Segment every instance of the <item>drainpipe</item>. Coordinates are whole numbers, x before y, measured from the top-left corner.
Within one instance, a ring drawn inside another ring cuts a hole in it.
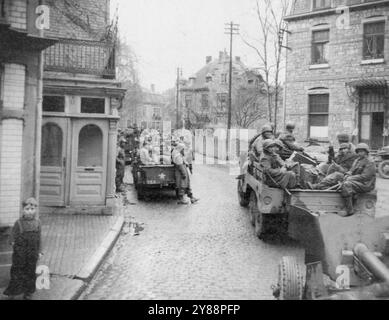
[[[37,86],[37,100],[36,111],[35,140],[35,161],[34,166],[35,164],[34,175],[34,195],[35,199],[39,202],[40,178],[40,171],[41,149],[41,138],[42,116],[42,112],[43,90],[43,77],[44,67],[43,63],[44,59],[44,54],[42,50],[39,55],[38,62],[38,73],[37,77],[38,81]],[[43,34],[40,35],[43,37]]]

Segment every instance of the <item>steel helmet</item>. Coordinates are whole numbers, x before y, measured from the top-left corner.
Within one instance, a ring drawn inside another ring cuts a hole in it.
[[[350,144],[348,143],[341,143],[339,147],[339,150],[344,149],[350,149]]]
[[[288,122],[286,125],[286,129],[293,130],[295,129],[295,124],[292,122]]]
[[[337,135],[337,140],[338,138],[339,143],[348,143],[350,142],[350,138],[348,134],[342,133]]]
[[[281,148],[285,147],[284,146],[281,140],[277,139],[275,141],[274,139],[274,144],[280,147]]]
[[[264,141],[262,145],[263,150],[267,150],[270,147],[277,145],[277,144],[274,140],[270,139],[268,139]]]
[[[370,149],[368,145],[365,143],[362,143],[358,144],[356,148],[356,152],[358,152],[360,150],[364,150],[368,153],[370,153]]]
[[[269,124],[265,125],[264,125],[261,130],[261,134],[263,134],[267,132],[272,132],[273,134],[273,129],[271,125]]]

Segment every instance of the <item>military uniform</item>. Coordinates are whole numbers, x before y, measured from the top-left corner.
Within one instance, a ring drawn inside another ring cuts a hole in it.
[[[366,193],[374,190],[376,183],[376,171],[375,162],[368,156],[366,157],[358,158],[354,163],[350,171],[347,173],[343,184],[341,190],[342,195],[346,201],[347,215],[351,215],[354,214],[353,203],[353,198],[355,194],[362,193]],[[362,143],[357,146],[356,151],[357,153],[364,150],[368,155],[370,151],[369,148],[366,144]]]
[[[296,174],[291,171],[283,171],[282,168],[285,168],[285,164],[281,157],[277,154],[270,153],[266,150],[270,143],[267,139],[264,144],[264,152],[261,157],[260,162],[262,168],[264,173],[264,179],[266,184],[272,187],[293,188],[297,186],[297,181]]]
[[[175,166],[175,177],[176,183],[177,193],[179,200],[179,204],[187,204],[182,200],[185,194],[190,198],[192,203],[198,202],[198,199],[194,198],[191,187],[190,177],[185,159],[183,152],[185,148],[184,144],[179,144],[172,152],[172,161]]]

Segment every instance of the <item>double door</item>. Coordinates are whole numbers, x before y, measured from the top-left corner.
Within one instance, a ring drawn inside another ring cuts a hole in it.
[[[68,206],[105,205],[107,162],[108,130],[108,123],[104,120],[93,120],[49,117],[43,119],[42,130],[41,159],[40,192],[40,203],[44,206],[63,207]]]

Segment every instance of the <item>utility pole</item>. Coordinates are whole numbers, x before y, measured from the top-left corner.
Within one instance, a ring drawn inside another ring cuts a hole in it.
[[[228,110],[227,135],[226,148],[227,152],[227,156],[226,160],[228,161],[229,160],[230,150],[230,146],[229,142],[230,138],[230,134],[232,118],[232,58],[232,53],[233,35],[239,35],[239,24],[235,24],[232,22],[225,24],[225,34],[231,35],[230,36],[230,54],[229,75],[229,89]]]
[[[177,68],[177,73],[176,90],[176,129],[179,129],[179,98],[180,80],[180,68]]]

